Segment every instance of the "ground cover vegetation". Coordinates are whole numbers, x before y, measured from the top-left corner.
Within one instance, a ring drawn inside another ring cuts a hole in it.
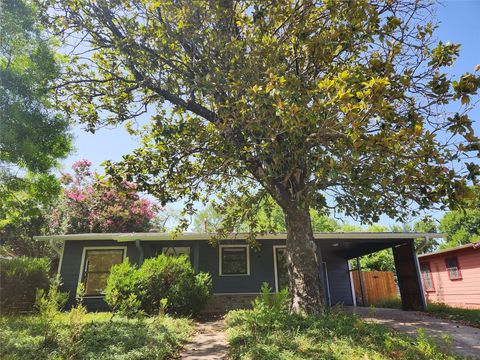
[[[68,312],[59,311],[68,297],[58,291],[58,285],[53,284],[48,291],[39,291],[36,304],[38,313],[32,315],[0,316],[0,358],[10,360],[23,359],[27,360],[48,359],[139,359],[170,359],[176,357],[181,346],[186,343],[193,330],[192,322],[185,318],[175,318],[162,314],[150,317],[128,318],[111,313],[87,313],[86,309],[81,305],[81,301]]]
[[[480,309],[466,309],[448,306],[447,304],[435,303],[429,303],[426,311],[434,316],[440,317],[445,319],[450,320],[458,321],[464,324],[480,328]]]
[[[243,310],[231,311],[226,318],[228,329],[228,337],[231,348],[230,353],[233,359],[284,359],[346,359],[455,359],[460,357],[449,353],[450,339],[446,337],[438,342],[426,336],[424,332],[420,330],[415,338],[411,338],[377,324],[366,323],[356,316],[337,309],[330,310],[321,316],[314,316],[302,314],[292,314],[288,312],[288,293],[269,294],[268,286],[264,286],[261,296],[255,300],[252,310]]]

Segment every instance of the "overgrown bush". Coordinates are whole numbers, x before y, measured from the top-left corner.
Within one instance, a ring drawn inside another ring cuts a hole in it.
[[[47,290],[50,284],[49,271],[49,260],[45,258],[18,257],[11,259],[0,259],[0,311],[2,314],[32,311],[34,307],[37,289]]]
[[[176,257],[167,256],[163,254],[155,258],[145,260],[142,266],[138,269],[127,262],[112,267],[107,283],[106,294],[106,301],[113,310],[129,317],[144,314],[154,315],[164,312],[182,315],[196,315],[205,305],[211,292],[211,279],[209,275],[201,272],[196,274],[188,258],[184,256]]]

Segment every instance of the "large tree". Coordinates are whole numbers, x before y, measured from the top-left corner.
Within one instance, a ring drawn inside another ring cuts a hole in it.
[[[323,212],[330,207],[364,221],[376,221],[381,213],[400,219],[413,212],[436,205],[443,207],[463,194],[468,177],[478,176],[478,167],[473,164],[453,170],[446,166],[480,149],[470,121],[465,112],[480,83],[479,76],[468,74],[453,82],[443,68],[452,64],[459,51],[459,44],[434,43],[431,1],[390,0],[320,1],[166,1],[44,0],[46,21],[59,36],[64,35],[73,55],[63,82],[58,85],[58,95],[65,110],[94,130],[99,126],[132,121],[146,112],[152,116],[151,125],[138,131],[144,138],[142,146],[118,164],[112,164],[110,172],[120,178],[126,175],[163,202],[185,199],[187,213],[191,212],[195,202],[216,194],[217,203],[228,211],[223,234],[234,228],[235,220],[254,219],[262,201],[270,197],[283,209],[287,231],[287,256],[292,311],[320,312],[323,304],[320,269],[311,226],[310,208]],[[445,116],[443,105],[460,98],[464,106],[457,115]]]
[[[152,228],[154,219],[160,209],[150,200],[139,195],[136,191],[136,185],[125,181],[118,183],[112,183],[108,177],[102,177],[91,170],[91,162],[85,159],[75,162],[72,166],[73,174],[63,174],[62,181],[65,185],[62,195],[51,214],[50,232],[56,234],[92,233],[113,232],[143,232],[148,231]]]
[[[446,242],[441,245],[441,248],[449,248],[480,241],[480,186],[472,187],[472,197],[466,200],[463,207],[454,209],[446,213],[440,222],[440,229],[448,234]]]
[[[60,66],[53,48],[53,44],[42,30],[38,22],[37,12],[30,2],[22,0],[6,0],[1,2],[0,15],[0,31],[1,35],[0,50],[0,167],[4,171],[11,167],[27,169],[31,171],[40,172],[47,171],[57,164],[57,160],[67,155],[71,148],[71,139],[68,131],[69,125],[67,119],[52,110],[50,92],[50,86],[57,78],[60,72]]]
[[[18,0],[5,0],[0,3],[0,178],[0,245],[5,245],[9,252],[19,255],[39,256],[49,254],[45,246],[33,242],[32,236],[42,234],[45,230],[48,222],[45,215],[60,192],[60,185],[55,176],[48,172],[57,164],[58,159],[66,156],[71,148],[71,138],[67,119],[54,111],[51,105],[50,86],[57,79],[60,72],[60,66],[53,42],[48,37],[39,23],[36,9],[30,1]]]

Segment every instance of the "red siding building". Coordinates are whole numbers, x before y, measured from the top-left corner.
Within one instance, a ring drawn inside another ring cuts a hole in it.
[[[443,303],[454,307],[471,308],[480,309],[480,242],[428,254],[420,255],[418,257],[422,278],[426,298],[428,302]]]

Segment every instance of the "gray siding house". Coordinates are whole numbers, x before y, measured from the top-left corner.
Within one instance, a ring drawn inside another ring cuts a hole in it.
[[[83,234],[46,236],[35,237],[37,241],[50,241],[60,255],[58,272],[62,280],[62,291],[69,291],[69,304],[73,304],[78,285],[82,283],[85,289],[84,303],[91,310],[108,310],[103,294],[107,278],[112,265],[120,263],[126,259],[132,263],[141,265],[144,259],[163,253],[174,256],[181,254],[189,255],[195,270],[211,273],[213,286],[213,295],[207,310],[213,312],[248,306],[252,298],[258,293],[262,283],[267,282],[275,292],[286,286],[287,274],[285,255],[286,233],[261,235],[257,237],[258,246],[252,247],[246,243],[248,234],[232,234],[228,239],[222,240],[215,247],[210,243],[211,233],[183,233],[174,237],[169,233],[110,233],[92,234]],[[354,233],[314,233],[322,266],[318,269],[325,286],[328,304],[356,305],[351,275],[348,260],[388,248],[393,249],[398,281],[404,309],[413,310],[424,308],[425,302],[418,264],[413,243],[415,239],[434,236],[433,234],[413,233],[379,233],[358,232]],[[60,248],[54,246],[59,243],[64,245]]]

